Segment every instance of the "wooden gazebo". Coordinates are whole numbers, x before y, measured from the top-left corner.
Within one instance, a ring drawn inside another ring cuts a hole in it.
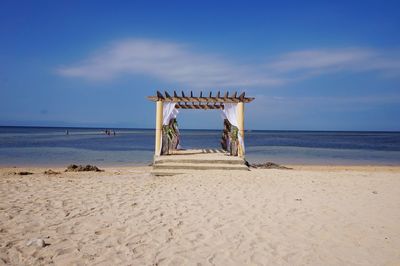
[[[229,103],[237,104],[236,115],[237,115],[238,129],[242,137],[244,137],[244,103],[248,103],[254,100],[256,98],[245,97],[245,92],[239,94],[236,92],[231,95],[227,91],[224,95],[219,92],[214,96],[211,91],[207,96],[202,92],[197,96],[194,95],[192,91],[188,94],[184,94],[183,90],[179,96],[175,90],[172,95],[165,91],[164,94],[157,90],[156,96],[147,96],[148,99],[156,103],[156,123],[155,146],[155,155],[161,155],[159,154],[161,144],[163,113],[163,102],[176,102],[175,108],[180,109],[194,109],[205,110],[224,109],[224,104]],[[241,151],[238,155],[242,157],[244,156],[244,151]]]

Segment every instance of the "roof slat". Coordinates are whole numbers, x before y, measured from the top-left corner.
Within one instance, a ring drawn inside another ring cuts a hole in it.
[[[171,97],[166,90],[165,92],[164,90],[165,98],[171,98]]]
[[[176,106],[176,108],[181,109],[200,109],[204,110],[213,109],[222,109],[225,107],[221,104],[211,105],[193,105],[191,104],[189,105],[177,103]]]
[[[159,91],[157,91],[157,95],[158,99],[164,99],[164,98],[161,92]]]
[[[245,96],[245,92],[243,92],[239,97],[240,100],[243,101],[244,101]]]

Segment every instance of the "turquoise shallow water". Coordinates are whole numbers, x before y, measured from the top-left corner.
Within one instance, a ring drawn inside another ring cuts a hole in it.
[[[103,133],[103,129],[89,128],[68,128],[69,135],[65,135],[67,128],[0,127],[0,166],[14,166],[30,165],[34,166],[57,165],[63,166],[71,163],[105,165],[146,165],[152,161],[154,145],[154,130],[144,129],[114,129],[117,136],[109,136]],[[251,162],[258,162],[271,161],[283,164],[349,164],[400,165],[400,132],[363,132],[303,131],[252,131],[246,133],[245,139],[246,145],[246,158]],[[184,148],[219,148],[219,140],[221,132],[217,130],[182,130],[182,144]]]

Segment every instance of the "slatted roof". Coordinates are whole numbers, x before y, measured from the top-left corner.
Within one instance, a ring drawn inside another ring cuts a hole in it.
[[[249,97],[245,97],[245,92],[243,92],[238,96],[237,92],[235,92],[230,96],[228,91],[222,96],[219,90],[216,95],[212,95],[211,90],[207,96],[203,95],[203,92],[200,92],[199,96],[195,96],[192,91],[187,95],[182,91],[180,95],[178,95],[175,90],[172,96],[167,92],[165,90],[164,94],[157,90],[157,96],[148,96],[147,98],[152,101],[176,102],[176,108],[187,109],[224,109],[224,103],[237,103],[241,102],[248,103],[254,100],[256,98]]]

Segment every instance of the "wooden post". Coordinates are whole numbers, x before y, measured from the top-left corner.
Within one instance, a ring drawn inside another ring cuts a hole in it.
[[[237,115],[238,129],[244,141],[244,104],[243,102],[239,102],[237,105]],[[238,156],[243,157],[244,157],[245,153],[242,146],[240,145],[239,144],[238,155]]]
[[[163,113],[163,102],[159,100],[156,103],[156,125],[155,144],[155,155],[161,155],[161,145],[162,131]]]

